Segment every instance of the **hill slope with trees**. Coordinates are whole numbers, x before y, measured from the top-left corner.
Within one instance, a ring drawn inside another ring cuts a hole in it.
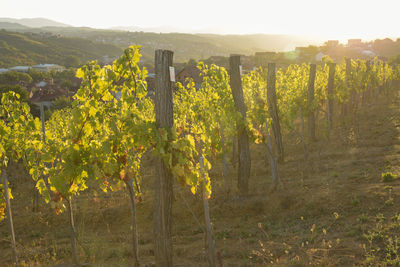
[[[166,49],[173,50],[176,55],[175,62],[185,62],[192,58],[197,60],[207,58],[213,56],[227,56],[230,54],[241,54],[246,55],[253,54],[260,51],[274,51],[279,52],[292,50],[297,46],[304,46],[312,44],[316,45],[322,43],[322,39],[313,38],[301,36],[265,34],[235,35],[205,34],[194,34],[173,32],[169,33],[119,30],[117,29],[98,29],[86,27],[69,27],[67,25],[52,21],[24,21],[0,18],[0,29],[24,33],[33,33],[41,35],[58,35],[71,38],[78,38],[87,39],[97,43],[109,44],[124,48],[133,44],[137,44],[142,46],[141,52],[143,56],[142,63],[149,64],[153,64],[154,59],[153,57],[155,49]]]
[[[32,65],[37,64],[50,63],[68,66],[70,62],[77,62],[76,58],[81,62],[85,62],[91,60],[98,59],[106,55],[112,57],[120,54],[122,49],[114,45],[97,43],[90,40],[79,38],[58,37],[51,35],[44,35],[29,33],[17,33],[0,30],[0,67],[11,67],[17,65]]]

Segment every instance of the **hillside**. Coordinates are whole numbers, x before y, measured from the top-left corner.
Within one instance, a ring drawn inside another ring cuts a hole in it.
[[[0,29],[4,29],[17,32],[42,34],[47,33],[72,38],[83,38],[98,43],[109,44],[124,48],[134,44],[138,44],[142,46],[143,62],[146,64],[152,64],[154,60],[154,51],[157,49],[168,49],[176,52],[175,62],[185,62],[192,58],[197,60],[208,58],[212,56],[227,56],[230,54],[237,54],[250,55],[260,51],[288,51],[292,50],[297,46],[306,46],[312,44],[321,44],[323,41],[317,38],[288,35],[269,35],[265,34],[237,35],[201,34],[177,33],[170,33],[135,31],[131,31],[114,29],[97,29],[86,27],[69,27],[66,25],[51,21],[37,21],[10,19],[0,19]],[[128,30],[139,29],[134,27],[127,27]]]
[[[197,59],[203,59],[212,56],[227,56],[233,53],[249,55],[259,51],[288,51],[292,50],[297,46],[322,43],[322,41],[315,38],[311,38],[287,35],[266,35],[262,34],[256,35],[228,35],[206,34],[169,33],[136,32],[120,31],[104,30],[88,28],[43,28],[51,32],[56,32],[66,36],[72,37],[87,38],[94,41],[113,44],[122,47],[126,47],[132,44],[138,44],[143,46],[145,59],[148,55],[152,62],[155,49],[168,49],[173,50],[176,54],[176,62],[183,62],[192,58]]]
[[[119,55],[122,51],[119,47],[109,44],[103,44],[80,38],[75,38],[59,37],[51,35],[44,35],[28,33],[18,33],[1,30],[0,33],[0,67],[8,67],[18,65],[30,65],[44,63],[51,63],[65,65],[71,57],[77,57],[82,63],[91,60],[98,59],[106,55],[113,57]]]
[[[381,173],[386,172],[400,173],[400,96],[398,90],[395,95],[381,96],[372,104],[365,105],[355,113],[348,115],[335,128],[328,142],[325,132],[320,131],[317,142],[308,145],[308,158],[305,162],[299,137],[288,131],[284,136],[287,159],[279,167],[284,186],[280,191],[270,191],[270,171],[264,155],[264,147],[260,145],[251,145],[252,163],[250,189],[251,195],[246,199],[226,197],[223,190],[222,166],[218,165],[212,171],[213,194],[210,203],[216,250],[224,266],[379,266],[366,262],[376,256],[385,256],[371,250],[385,244],[390,245],[389,237],[397,243],[398,234],[386,235],[398,229],[399,217],[392,218],[393,224],[388,228],[387,223],[398,211],[397,207],[400,200],[400,181],[382,182]],[[126,266],[131,258],[130,222],[128,197],[125,192],[107,193],[84,192],[76,200],[76,220],[79,236],[86,251],[80,250],[89,266]],[[14,210],[14,221],[20,258],[28,265],[53,266],[67,266],[70,261],[69,233],[66,212],[56,217],[53,210],[41,203],[40,212],[35,213],[31,211],[32,182],[25,178],[25,174],[13,165],[14,172],[11,177],[15,199],[12,203]],[[173,212],[173,226],[174,258],[176,266],[206,266],[203,227],[203,212],[200,198],[176,185]],[[153,181],[155,173],[152,159],[148,157],[145,161],[143,176],[143,197],[138,203],[138,224],[140,251],[139,255],[144,266],[154,266],[154,257],[152,229]],[[0,250],[4,256],[0,258],[0,265],[8,266],[11,253],[8,239],[2,238],[0,242]],[[7,224],[3,221],[0,225],[0,237],[8,236]],[[230,178],[236,182],[236,172],[230,164]],[[369,243],[367,238],[378,237]]]
[[[16,23],[12,22],[5,22],[0,20],[0,29],[3,29],[9,31],[29,31],[29,27]]]
[[[8,18],[0,18],[0,22],[5,22],[18,24],[31,28],[50,27],[70,27],[70,25],[69,25],[55,21],[49,19],[43,18],[24,18],[20,19]]]

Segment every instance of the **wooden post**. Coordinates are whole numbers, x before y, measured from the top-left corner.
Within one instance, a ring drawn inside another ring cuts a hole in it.
[[[376,101],[377,97],[378,97],[381,85],[381,84],[378,83],[380,82],[374,82],[372,90],[373,90],[373,96],[372,101]],[[374,62],[374,63],[377,67],[378,70],[380,65],[379,60],[378,62]],[[384,78],[384,72],[382,73],[383,75],[383,80]],[[383,72],[383,67],[382,70]]]
[[[310,70],[308,86],[308,106],[309,110],[308,123],[309,137],[310,141],[314,141],[316,140],[315,129],[315,114],[313,108],[314,96],[315,92],[315,88],[316,68],[316,64],[310,64]]]
[[[333,122],[334,102],[334,81],[335,73],[336,63],[329,63],[329,73],[327,89],[328,96],[327,99],[327,112],[328,126],[328,130],[329,134],[333,126]]]
[[[13,224],[12,212],[11,207],[10,198],[8,190],[8,180],[5,171],[4,167],[1,171],[1,173],[3,180],[3,187],[5,200],[6,204],[7,216],[8,223],[10,235],[10,239],[12,248],[13,256],[13,261],[17,266],[18,262],[17,252],[16,245],[15,236]]]
[[[44,145],[46,141],[45,130],[45,120],[44,107],[43,103],[40,103],[40,117],[42,129],[42,138]],[[36,182],[34,182],[34,189],[33,187],[34,192],[32,210],[34,212],[38,212],[39,210],[39,192],[37,188],[36,187]],[[47,176],[44,176],[45,185],[47,186],[48,184],[47,180]],[[49,192],[51,192],[50,189]]]
[[[271,168],[271,171],[273,188],[277,188],[279,180],[278,172],[278,168],[276,158],[274,155],[272,148],[272,144],[270,135],[269,130],[269,125],[267,121],[265,121],[266,132],[267,140],[266,148],[270,164]]]
[[[382,90],[378,90],[378,95],[381,94],[381,91],[386,92],[387,88],[386,77],[385,68],[386,70],[386,62],[383,62],[382,65],[383,80],[382,85]]]
[[[351,58],[346,58],[345,61],[346,66],[345,67],[345,81],[347,86],[350,86],[350,81],[352,69],[351,60]]]
[[[201,156],[200,159],[200,167],[202,171],[203,197],[203,203],[205,219],[206,229],[207,250],[208,258],[208,263],[210,267],[215,267],[215,257],[213,241],[212,235],[212,231],[210,217],[209,206],[207,194],[205,190],[206,181],[205,177],[204,160],[203,156]]]
[[[350,88],[350,84],[351,66],[351,59],[347,58],[345,58],[345,83],[348,89],[351,93],[353,88]],[[344,118],[347,114],[351,100],[348,99],[348,100],[342,103],[341,110],[341,116],[343,120]],[[351,99],[351,94],[350,97]]]
[[[72,203],[72,196],[66,199],[67,205],[68,214],[70,227],[71,243],[72,248],[73,260],[74,266],[80,266],[79,262],[79,258],[77,250],[77,243],[76,232],[74,223],[74,219]]]
[[[271,126],[273,131],[275,141],[278,153],[278,162],[284,162],[284,151],[282,139],[280,123],[278,113],[277,101],[276,96],[276,67],[275,63],[268,63],[267,82],[267,94],[268,110],[272,120]]]
[[[367,86],[367,101],[369,102],[371,101],[372,93],[372,85],[369,80],[370,76],[371,66],[371,62],[369,59],[367,62],[367,77],[368,81]]]
[[[136,209],[135,196],[135,192],[133,186],[133,179],[132,179],[128,181],[125,181],[126,186],[129,193],[131,205],[132,226],[132,243],[133,261],[133,265],[134,267],[138,267],[140,266],[138,252],[138,237],[136,219]]]
[[[42,139],[45,146],[46,144],[46,139],[45,122],[45,116],[44,107],[43,103],[40,103],[40,115],[42,130]],[[48,183],[48,179],[47,175],[43,175],[45,183],[46,186],[48,191],[51,192],[50,187]],[[48,165],[48,163],[45,163],[45,165]]]
[[[306,163],[308,155],[306,143],[305,138],[305,132],[304,119],[302,107],[299,108],[300,122],[300,126],[301,130],[300,132],[303,148],[304,160]]]
[[[44,107],[43,103],[40,103],[40,116],[42,129],[43,137],[43,142],[47,141],[46,140],[45,133],[45,120]]]
[[[237,136],[232,136],[232,155],[231,162],[234,168],[236,168],[237,158]]]
[[[370,60],[367,60],[366,63],[366,70],[364,80],[363,89],[364,89],[362,97],[362,102],[363,106],[367,104],[368,95],[369,93],[370,85],[368,79],[369,81],[370,64]],[[366,86],[365,83],[365,82],[367,82]]]
[[[242,116],[241,120],[237,122],[238,148],[239,159],[238,170],[238,187],[240,195],[247,195],[248,191],[251,163],[250,153],[249,146],[249,138],[247,133],[245,124],[246,112],[246,107],[244,101],[240,71],[240,55],[231,55],[229,60],[230,66],[230,84],[236,108],[240,112]]]
[[[154,209],[154,218],[155,254],[156,266],[169,267],[173,267],[172,254],[172,242],[171,233],[173,186],[173,176],[161,158],[157,158],[156,171]],[[158,128],[162,128],[168,131],[173,127],[173,110],[172,87],[172,83],[170,79],[170,71],[169,67],[173,65],[173,52],[166,50],[155,50],[155,106],[156,124]]]
[[[220,121],[220,133],[221,143],[223,158],[223,172],[225,187],[227,193],[229,196],[231,189],[231,180],[228,176],[227,157],[226,152],[225,141],[225,137],[223,123],[224,122]]]
[[[347,87],[350,91],[350,98],[349,102],[347,106],[347,112],[348,112],[353,109],[356,96],[356,88],[350,88],[351,84],[350,85],[352,70],[352,63],[351,58],[346,58],[345,61],[346,66],[345,69],[345,82]]]
[[[358,88],[358,92],[355,93],[356,98],[355,96],[354,108],[354,112],[356,112],[361,102],[362,94],[363,83],[361,79],[357,85],[356,85]],[[359,73],[361,69],[361,64],[360,60],[357,60],[357,66],[355,72],[355,73]]]

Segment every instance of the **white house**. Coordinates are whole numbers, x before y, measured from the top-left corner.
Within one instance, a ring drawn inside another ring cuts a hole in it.
[[[315,56],[315,60],[318,61],[322,61],[322,59],[325,55],[321,52],[320,52]]]
[[[43,81],[39,81],[41,82],[36,83],[36,87],[41,88],[41,87],[45,87],[47,84],[47,82]]]
[[[362,53],[362,55],[367,56],[371,58],[377,57],[376,56],[376,55],[373,51],[369,50],[364,50],[360,53]]]
[[[24,72],[27,73],[31,67],[27,66],[16,66],[11,68],[8,70],[20,72]]]

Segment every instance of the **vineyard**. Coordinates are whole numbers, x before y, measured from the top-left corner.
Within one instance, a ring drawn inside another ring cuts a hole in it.
[[[157,49],[155,56],[155,95],[148,93],[146,81],[147,69],[139,67],[140,47],[132,45],[111,65],[101,67],[95,62],[89,62],[76,72],[82,83],[74,98],[72,107],[53,112],[48,120],[33,117],[27,104],[19,101],[19,95],[11,92],[2,94],[0,110],[0,168],[1,172],[0,207],[0,264],[7,266],[176,266],[390,266],[400,264],[399,240],[395,230],[400,226],[400,218],[393,207],[400,192],[396,182],[400,157],[398,128],[400,124],[399,94],[400,67],[387,64],[377,59],[369,61],[347,59],[340,65],[325,57],[321,64],[278,66],[274,63],[266,63],[247,73],[243,73],[239,56],[230,56],[230,70],[214,65],[198,64],[203,81],[199,89],[191,79],[184,84],[175,83],[172,76],[173,52]]]

